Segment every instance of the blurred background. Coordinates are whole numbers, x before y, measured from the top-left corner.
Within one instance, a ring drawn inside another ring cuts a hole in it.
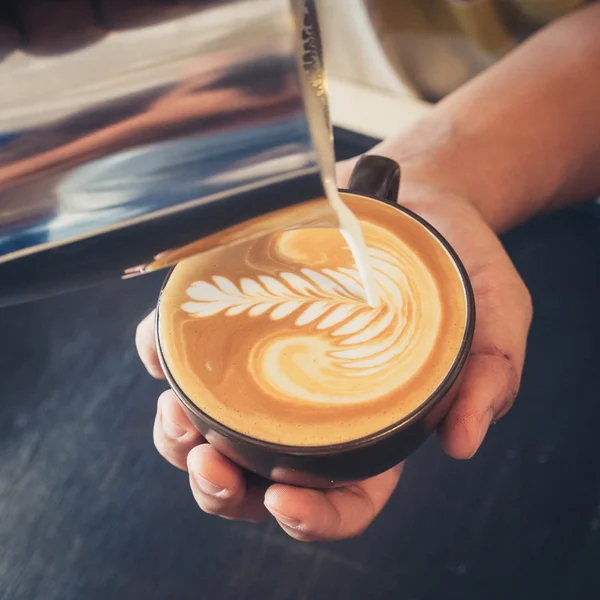
[[[233,523],[203,514],[194,503],[185,475],[165,463],[153,449],[151,433],[156,400],[166,384],[150,379],[138,359],[133,342],[136,323],[154,307],[163,273],[125,281],[110,281],[92,288],[0,310],[0,596],[1,600],[150,599],[295,600],[395,598],[399,600],[469,599],[597,599],[600,590],[600,473],[596,465],[600,451],[599,420],[600,308],[600,224],[591,201],[586,210],[571,210],[539,218],[503,237],[503,242],[533,295],[535,314],[522,388],[514,410],[493,428],[476,458],[463,464],[445,457],[433,438],[410,460],[395,495],[374,525],[359,539],[337,543],[304,545],[288,538],[271,522],[259,525]],[[324,0],[322,17],[338,158],[346,158],[364,151],[393,130],[409,126],[435,102],[499,58],[537,28],[583,3],[576,1],[394,1]],[[0,2],[0,66],[18,48],[50,54],[99,42],[109,27],[139,26],[147,20],[174,18],[193,2],[134,0],[93,1],[75,22],[55,18],[66,1]],[[52,35],[51,23],[60,28],[60,35]]]

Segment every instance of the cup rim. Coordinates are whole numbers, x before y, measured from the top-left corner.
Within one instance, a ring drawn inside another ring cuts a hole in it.
[[[357,193],[347,189],[339,189],[340,193],[383,203],[396,209],[415,220],[429,232],[442,246],[450,257],[459,275],[465,296],[466,317],[464,332],[459,351],[447,373],[435,389],[419,406],[399,420],[380,430],[353,440],[334,444],[315,446],[305,446],[289,445],[262,440],[240,432],[224,424],[210,416],[196,405],[179,386],[169,369],[164,358],[159,336],[160,304],[162,293],[175,267],[170,268],[161,286],[156,308],[154,329],[158,358],[168,383],[175,392],[180,402],[193,414],[223,436],[255,447],[259,447],[271,453],[308,456],[321,456],[341,453],[369,446],[389,437],[393,436],[410,427],[428,413],[445,397],[456,381],[463,369],[470,352],[475,329],[476,309],[473,290],[467,271],[456,252],[440,232],[424,219],[409,209],[397,203],[363,193]]]

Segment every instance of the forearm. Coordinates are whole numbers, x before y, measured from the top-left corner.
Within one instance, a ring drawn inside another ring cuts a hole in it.
[[[504,230],[542,211],[563,206],[589,198],[600,191],[600,6],[593,6],[551,25],[516,50],[495,66],[441,102],[407,134],[385,141],[377,151],[386,153],[401,161],[408,184],[415,180],[444,188],[473,202],[495,230]]]

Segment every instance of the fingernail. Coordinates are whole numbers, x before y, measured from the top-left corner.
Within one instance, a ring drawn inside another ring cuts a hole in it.
[[[179,425],[171,418],[169,414],[171,410],[168,406],[163,405],[161,412],[161,422],[163,430],[166,435],[171,438],[176,439],[181,437],[187,433],[186,429],[185,429]]]
[[[281,514],[270,507],[267,504],[266,507],[269,511],[279,523],[285,526],[296,529],[301,526],[301,521],[292,518]]]
[[[212,496],[223,495],[226,490],[222,487],[218,486],[207,480],[195,474],[192,474],[196,483],[201,491],[205,494]]]

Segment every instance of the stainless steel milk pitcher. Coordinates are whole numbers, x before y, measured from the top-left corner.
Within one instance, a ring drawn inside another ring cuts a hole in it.
[[[15,302],[111,276],[131,276],[169,263],[193,242],[257,216],[324,195],[317,146],[331,143],[314,0],[60,0],[0,1],[0,304]],[[316,220],[335,219],[324,201],[321,212],[310,216]]]

